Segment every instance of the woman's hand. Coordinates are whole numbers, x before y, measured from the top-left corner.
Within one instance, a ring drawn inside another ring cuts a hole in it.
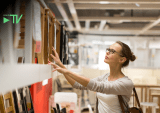
[[[52,62],[48,60],[48,64],[53,66],[54,70],[51,72],[58,71],[60,73],[65,74],[69,71],[68,70],[60,67]]]
[[[60,65],[61,63],[59,56],[55,49],[52,47],[52,51],[54,52],[55,56],[51,54],[50,53],[51,56],[54,60],[56,64]]]

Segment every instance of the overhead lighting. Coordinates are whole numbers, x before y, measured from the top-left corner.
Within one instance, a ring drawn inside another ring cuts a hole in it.
[[[100,1],[99,4],[109,4],[109,2],[107,1]]]
[[[115,41],[105,41],[104,44],[107,45],[111,45],[115,43]]]
[[[96,44],[101,45],[103,44],[103,42],[99,40],[94,40],[93,39],[92,44]]]
[[[76,11],[74,10],[70,10],[71,14],[76,14]]]
[[[141,6],[137,3],[134,4],[138,7],[139,7]]]

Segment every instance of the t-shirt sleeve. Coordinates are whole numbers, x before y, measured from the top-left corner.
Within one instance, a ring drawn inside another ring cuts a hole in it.
[[[73,86],[73,88],[79,89],[82,90],[87,90],[89,88],[85,87],[79,83],[77,82],[75,82]],[[92,80],[97,81],[101,81],[106,74],[105,74],[103,75],[102,75],[92,79]]]
[[[87,90],[87,87],[85,87],[79,83],[77,82],[75,82],[73,86],[73,88],[79,89],[82,90]]]
[[[92,91],[103,93],[108,94],[123,95],[131,95],[133,87],[134,87],[133,82],[128,78],[123,78],[120,80],[118,80],[110,82],[106,81],[107,82],[102,81],[98,81],[91,79],[87,86],[88,89]]]

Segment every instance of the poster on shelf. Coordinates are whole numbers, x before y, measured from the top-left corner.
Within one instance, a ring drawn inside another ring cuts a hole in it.
[[[35,51],[36,53],[40,53],[41,51],[41,11],[40,13],[41,9],[40,11],[40,5],[38,1],[34,0],[33,4],[34,2],[33,7],[34,7],[33,10],[33,16],[34,14],[33,19],[34,17],[33,22],[34,22],[33,27],[33,37],[36,42],[36,47]]]
[[[21,39],[20,34],[20,23],[21,22],[15,24],[15,31],[13,32],[15,32],[14,36],[14,40],[13,44],[14,48],[18,48],[20,37]],[[16,1],[15,14],[18,14],[18,18],[20,14],[20,2],[18,1]]]

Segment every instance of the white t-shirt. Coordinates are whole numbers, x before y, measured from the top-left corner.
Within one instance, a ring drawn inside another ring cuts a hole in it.
[[[124,101],[129,102],[132,92],[132,90],[134,86],[132,81],[126,76],[125,76],[114,81],[108,81],[107,79],[110,74],[111,73],[107,73],[107,74],[100,76],[90,80],[90,81],[87,86],[87,87],[82,86],[82,85],[77,82],[76,81],[73,87],[79,89],[84,90],[88,90],[95,91],[97,92],[98,104],[98,109],[99,113],[121,113],[121,109],[118,98],[118,95],[122,95]]]

